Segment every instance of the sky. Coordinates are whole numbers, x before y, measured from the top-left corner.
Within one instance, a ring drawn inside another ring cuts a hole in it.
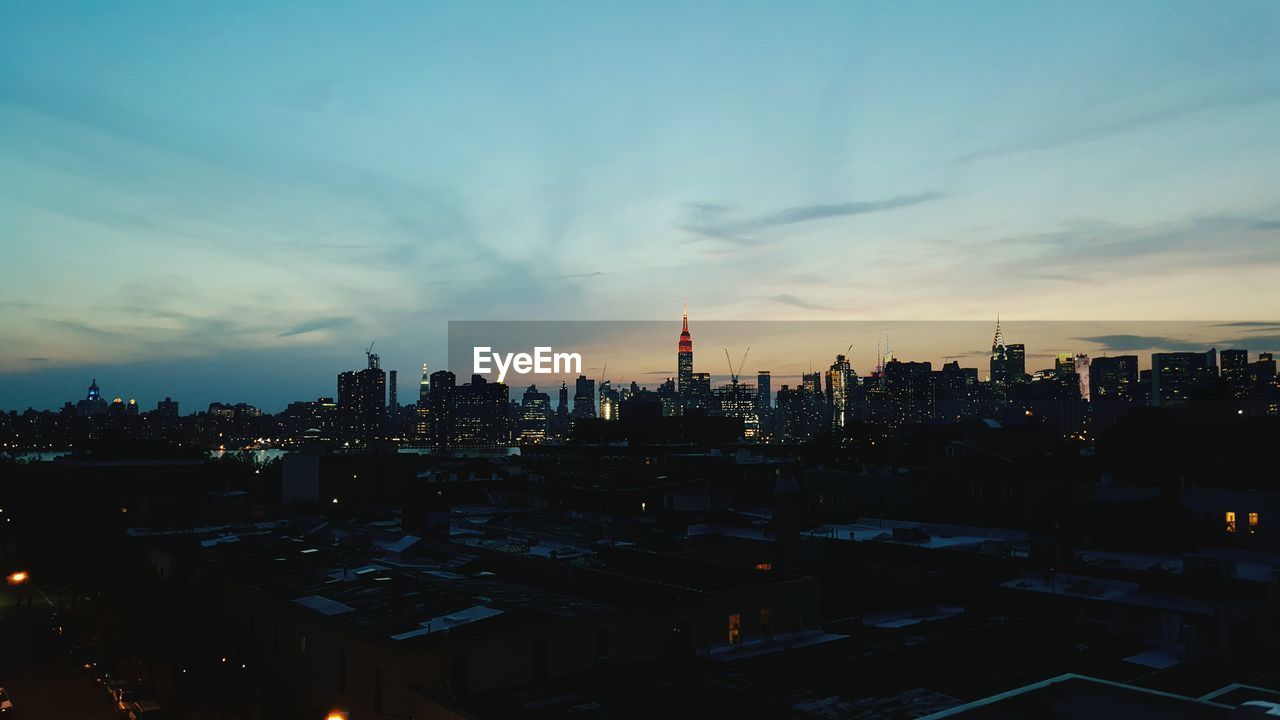
[[[1275,321],[1280,270],[1280,2],[1081,2],[744,2],[232,2],[134,3],[0,2],[0,408],[57,407],[97,379],[106,396],[137,397],[144,407],[172,395],[190,411],[215,400],[251,402],[267,409],[332,393],[336,372],[361,366],[371,340],[386,366],[411,377],[423,361],[442,364],[448,320],[677,320],[685,299],[695,320],[1046,320]],[[1062,337],[1043,344],[1084,351],[1091,344]]]

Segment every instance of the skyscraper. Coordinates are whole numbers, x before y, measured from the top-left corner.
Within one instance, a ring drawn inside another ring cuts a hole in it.
[[[759,419],[762,439],[768,440],[773,434],[774,429],[771,381],[771,372],[767,370],[759,370],[757,374],[757,385],[755,401],[756,407],[756,413]]]
[[[990,359],[990,380],[1000,386],[1006,388],[1011,385],[1024,382],[1026,378],[1025,365],[1025,346],[1021,344],[1006,344],[998,319],[995,332]]]
[[[1166,407],[1183,405],[1192,397],[1206,390],[1210,379],[1216,374],[1216,351],[1212,349],[1204,353],[1190,352],[1152,353],[1151,392],[1151,405],[1158,407]]]
[[[456,417],[456,376],[448,370],[440,370],[430,375],[429,389],[431,414],[430,434],[432,447],[439,448],[448,448],[456,446],[457,438],[455,425]]]
[[[599,417],[605,420],[619,420],[618,411],[620,400],[620,396],[618,391],[613,389],[609,380],[603,380],[599,387]]]
[[[1238,400],[1242,400],[1247,395],[1250,384],[1250,376],[1247,350],[1239,349],[1226,349],[1220,353],[1221,378],[1229,393]]]
[[[379,355],[366,350],[367,367],[359,371],[347,371],[339,374],[337,383],[339,411],[344,428],[349,435],[368,439],[382,433],[386,416],[386,374],[380,367]]]
[[[416,417],[416,424],[415,428],[417,437],[423,440],[429,436],[430,428],[430,381],[428,364],[424,362],[422,367],[418,398],[415,409]]]
[[[591,418],[596,417],[595,406],[595,381],[581,374],[576,381],[573,403],[572,417],[576,419]]]
[[[509,387],[503,383],[489,382],[481,375],[473,374],[470,382],[456,389],[454,429],[456,433],[456,446],[467,448],[498,448],[507,446],[510,442],[509,407]]]
[[[518,429],[518,440],[520,444],[536,444],[544,442],[547,437],[551,411],[549,394],[539,391],[535,385],[530,385],[523,394]]]
[[[768,370],[759,370],[757,376],[757,406],[762,415],[768,412],[772,407],[771,372]]]
[[[689,403],[692,388],[693,372],[693,347],[688,324],[687,304],[683,310],[682,329],[678,344],[678,359],[677,388],[680,398],[681,409]]]
[[[849,361],[844,354],[838,354],[826,374],[826,391],[828,405],[831,409],[831,420],[833,429],[843,429],[849,421],[849,415],[852,386],[855,380],[853,370]]]

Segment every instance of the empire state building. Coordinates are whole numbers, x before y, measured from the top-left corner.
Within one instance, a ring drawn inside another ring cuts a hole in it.
[[[678,356],[677,389],[680,399],[680,404],[682,408],[687,405],[692,388],[693,370],[693,347],[688,323],[687,304],[683,312],[683,323],[678,344]]]

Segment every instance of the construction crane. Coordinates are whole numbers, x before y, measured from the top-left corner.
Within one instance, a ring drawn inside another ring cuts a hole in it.
[[[749,345],[744,352],[743,356],[735,371],[735,369],[727,348],[724,349],[730,372],[731,382],[732,386],[737,386],[742,368],[745,366],[745,362],[750,349]]]

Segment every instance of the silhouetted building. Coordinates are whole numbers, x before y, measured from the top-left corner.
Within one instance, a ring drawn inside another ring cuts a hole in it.
[[[1151,386],[1151,404],[1157,407],[1170,407],[1184,405],[1192,398],[1209,390],[1211,381],[1216,376],[1216,351],[1212,350],[1203,353],[1191,352],[1153,353],[1152,358]]]
[[[576,380],[572,415],[573,419],[582,419],[596,417],[595,406],[595,381],[581,374]]]
[[[856,381],[853,370],[849,361],[844,354],[838,354],[825,375],[827,404],[831,410],[831,422],[833,430],[842,431],[850,421],[851,401],[853,392],[852,388]]]
[[[108,404],[102,397],[99,388],[96,383],[96,377],[91,382],[91,384],[88,389],[86,398],[78,402],[76,408],[77,415],[84,417],[105,414],[108,409]]]
[[[1009,388],[1015,384],[1026,382],[1025,357],[1025,346],[1021,344],[1006,344],[999,322],[997,322],[990,358],[990,380],[997,389],[1005,394],[1006,398]]]
[[[679,393],[681,410],[690,405],[692,400],[693,364],[693,346],[688,325],[687,305],[682,314],[682,330],[679,337],[678,346],[677,369],[677,389]]]
[[[156,412],[159,415],[176,419],[179,415],[179,402],[173,401],[169,396],[163,400],[158,402]]]
[[[897,427],[926,423],[932,419],[935,400],[931,362],[904,362],[894,359],[885,364],[884,369],[885,383],[888,402],[888,424]]]
[[[510,446],[510,429],[508,420],[509,404],[509,388],[503,383],[488,382],[482,375],[473,375],[470,383],[457,388],[454,425],[456,432],[456,443],[457,447],[495,449]]]
[[[428,364],[424,362],[422,368],[417,402],[415,406],[415,435],[420,440],[428,440],[430,435],[430,381]]]
[[[458,443],[456,423],[457,407],[457,395],[456,376],[449,370],[440,370],[430,375],[430,384],[431,430],[430,434],[432,447],[442,449],[456,447]]]
[[[1220,353],[1220,376],[1228,393],[1238,401],[1243,401],[1250,390],[1250,371],[1248,359],[1248,351],[1241,349],[1226,349]]]
[[[367,367],[359,371],[346,371],[338,375],[337,401],[344,428],[349,436],[369,439],[381,434],[386,423],[386,373],[380,368],[379,355],[366,351]]]
[[[550,398],[548,394],[539,391],[535,385],[530,385],[523,394],[521,403],[518,430],[518,439],[521,444],[535,444],[545,442],[548,436],[551,413]]]

